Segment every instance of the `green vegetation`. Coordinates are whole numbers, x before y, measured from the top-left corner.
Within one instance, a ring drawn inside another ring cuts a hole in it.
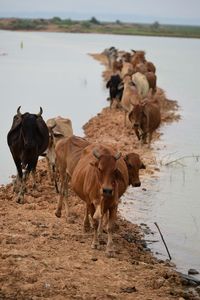
[[[69,19],[62,19],[58,17],[54,17],[54,18],[46,20],[47,19],[18,19],[14,18],[10,19],[0,19],[0,29],[14,30],[51,31],[69,32],[92,33],[99,33],[129,35],[161,36],[176,37],[200,38],[200,26],[162,25],[156,21],[152,24],[125,23],[121,22],[120,20],[116,20],[116,22],[101,22],[94,17],[89,20],[85,21],[77,21]]]
[[[48,25],[48,21],[43,19],[0,19],[0,29],[19,30],[39,30],[46,29],[44,28]]]

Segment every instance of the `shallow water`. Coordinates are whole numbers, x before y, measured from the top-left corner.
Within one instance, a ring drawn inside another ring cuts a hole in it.
[[[167,43],[166,54],[162,49],[161,54],[163,59],[158,63],[160,70],[159,76],[160,86],[164,88],[167,93],[168,98],[177,99],[180,107],[181,120],[172,124],[163,126],[161,130],[163,134],[160,141],[156,142],[153,146],[156,152],[157,161],[160,168],[156,178],[152,178],[152,181],[143,182],[143,187],[148,189],[141,194],[141,190],[130,190],[130,200],[126,202],[124,214],[128,219],[134,222],[147,224],[154,234],[148,234],[146,239],[153,240],[161,240],[154,222],[157,222],[163,234],[173,260],[180,271],[187,273],[189,268],[196,268],[200,273],[200,200],[199,196],[200,170],[200,134],[200,121],[199,117],[200,107],[199,93],[198,88],[199,84],[198,71],[200,67],[200,62],[197,58],[200,50],[200,40],[168,39]],[[161,258],[168,258],[167,252],[162,242],[148,244]],[[170,163],[167,167],[164,165]]]
[[[4,53],[8,55],[0,55],[0,77],[1,101],[0,120],[1,118],[0,139],[1,150],[0,163],[1,168],[0,183],[8,183],[10,175],[15,174],[15,167],[6,143],[6,135],[11,126],[12,118],[18,106],[22,106],[21,111],[39,112],[39,106],[43,107],[45,120],[53,116],[61,115],[68,117],[72,120],[74,134],[83,135],[82,126],[93,116],[100,112],[107,104],[106,100],[108,93],[104,86],[101,76],[103,68],[100,64],[88,55],[88,53],[97,53],[110,46],[115,46],[120,49],[130,51],[130,49],[145,49],[149,60],[153,61],[157,67],[158,85],[164,89],[169,98],[178,100],[182,117],[181,121],[162,127],[162,133],[161,140],[154,145],[157,155],[157,161],[167,162],[185,156],[200,155],[200,129],[199,118],[200,104],[198,88],[199,77],[197,72],[200,68],[200,61],[198,57],[200,50],[200,40],[190,39],[163,38],[85,34],[15,32],[0,31],[0,54]],[[200,271],[200,262],[199,258],[200,250],[200,202],[198,198],[198,185],[200,181],[200,172],[199,163],[193,158],[183,160],[184,165],[172,164],[168,167],[160,166],[161,171],[152,180],[142,182],[142,187],[128,190],[126,204],[121,212],[131,221],[139,223],[146,223],[156,235],[149,234],[147,239],[160,240],[154,222],[158,223],[165,238],[174,261],[180,270],[185,271],[189,268],[194,267]],[[160,253],[161,258],[167,259],[167,255],[162,242],[152,244],[153,250]],[[23,40],[23,48],[19,47]],[[144,192],[142,188],[147,188]]]

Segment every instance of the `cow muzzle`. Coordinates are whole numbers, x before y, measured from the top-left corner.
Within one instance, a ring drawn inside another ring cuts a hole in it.
[[[140,187],[141,186],[141,182],[140,181],[133,184],[135,185],[132,186],[136,187]]]
[[[104,196],[111,197],[113,194],[113,189],[109,188],[104,188],[102,189],[103,195]]]

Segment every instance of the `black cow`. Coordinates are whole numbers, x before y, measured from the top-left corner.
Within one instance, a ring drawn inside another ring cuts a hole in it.
[[[120,102],[122,97],[123,91],[123,87],[122,80],[118,74],[114,75],[111,75],[110,79],[109,80],[106,85],[107,88],[109,88],[109,92],[110,96],[108,99],[110,102],[110,107],[111,109],[114,100],[118,100],[116,101]]]
[[[17,110],[17,113],[14,117],[12,126],[7,136],[7,142],[13,157],[17,170],[17,183],[19,183],[19,192],[17,200],[18,203],[23,203],[24,199],[25,185],[26,180],[30,172],[32,172],[34,180],[34,188],[35,186],[35,172],[38,159],[39,155],[43,154],[43,152],[47,149],[49,140],[49,135],[48,128],[42,117],[42,109],[40,106],[40,112],[37,114],[32,114],[27,112],[23,114],[20,111],[20,105]]]

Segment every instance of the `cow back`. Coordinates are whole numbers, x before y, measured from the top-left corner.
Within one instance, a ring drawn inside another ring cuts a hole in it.
[[[67,172],[70,176],[71,177],[76,166],[81,156],[83,149],[89,145],[89,142],[85,139],[73,135],[72,137],[66,138],[61,139],[56,145],[55,149],[57,162],[61,167],[64,165],[67,171]]]
[[[150,101],[149,102],[145,104],[144,109],[144,113],[145,115],[149,121],[148,127],[148,131],[152,132],[158,128],[160,124],[161,120],[160,108],[158,104]]]
[[[49,141],[49,133],[48,128],[45,122],[41,116],[40,116],[38,117],[37,117],[36,121],[39,134],[36,138],[37,138],[38,142],[38,154],[40,155],[47,149]]]
[[[149,84],[147,79],[145,75],[139,72],[137,72],[132,75],[132,80],[136,86],[139,94],[142,99],[147,96],[149,89]]]

